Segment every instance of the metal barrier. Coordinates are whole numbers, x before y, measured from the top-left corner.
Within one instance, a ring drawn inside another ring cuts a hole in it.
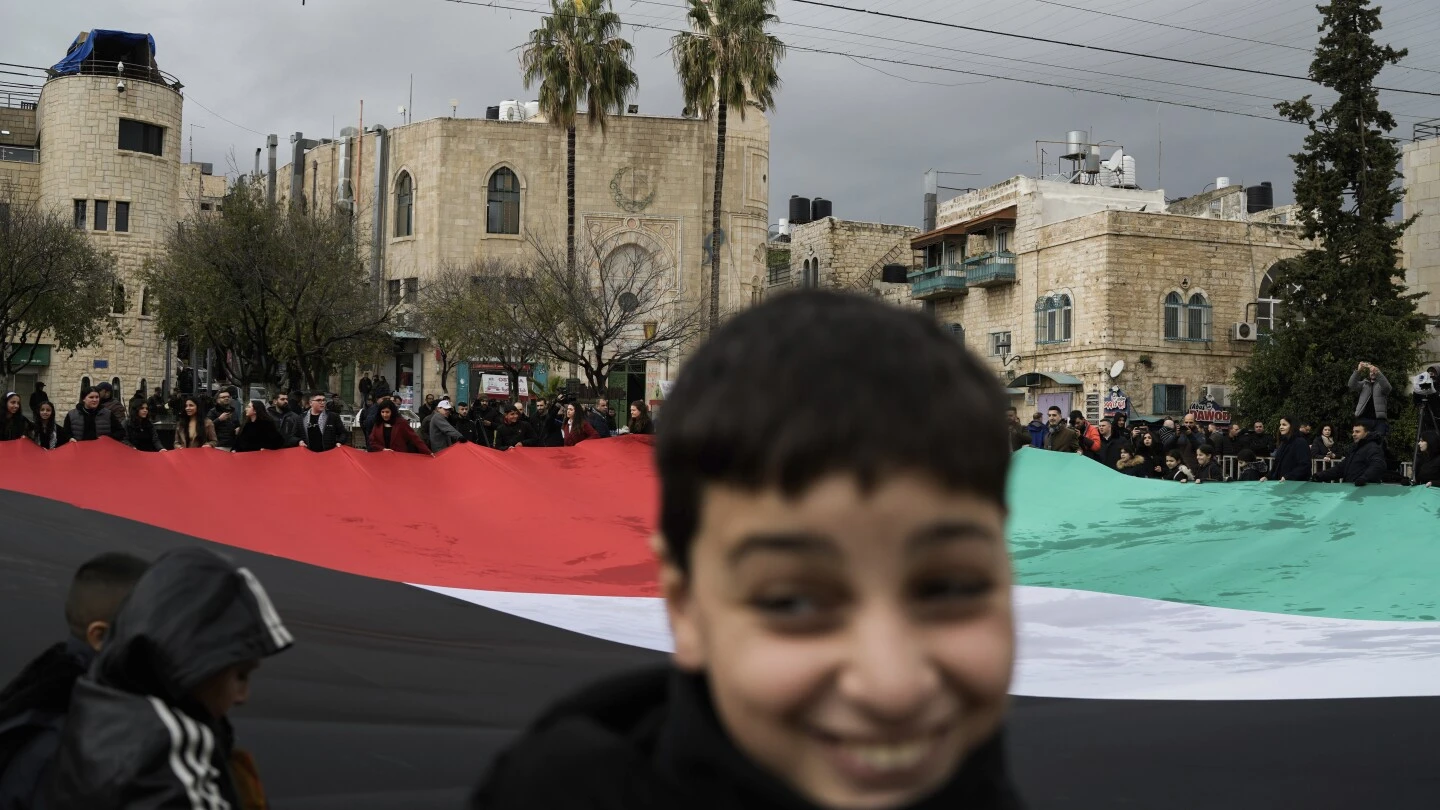
[[[1233,455],[1221,456],[1222,479],[1226,481],[1231,481],[1235,478],[1237,457]]]
[[[1343,461],[1343,459],[1334,459],[1321,458],[1317,459],[1313,459],[1311,473],[1312,478],[1318,473],[1325,470],[1331,469]]]

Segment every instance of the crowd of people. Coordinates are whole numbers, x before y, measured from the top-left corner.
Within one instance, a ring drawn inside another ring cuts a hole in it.
[[[1308,481],[1376,484],[1400,478],[1385,450],[1384,438],[1388,433],[1382,396],[1377,417],[1373,396],[1359,407],[1360,414],[1350,429],[1350,442],[1343,441],[1334,426],[1281,417],[1273,433],[1258,419],[1247,430],[1238,423],[1200,423],[1192,412],[1177,422],[1166,418],[1156,426],[1146,423],[1129,424],[1123,412],[1091,424],[1080,410],[1071,411],[1067,419],[1058,406],[1033,414],[1029,425],[1022,425],[1015,407],[1008,412],[1013,448],[1027,447],[1080,454],[1129,476],[1191,483],[1242,481]],[[1440,487],[1440,433],[1423,432],[1417,446],[1418,462],[1408,483]],[[1233,466],[1222,463],[1225,458],[1233,456]]]
[[[103,382],[83,392],[77,405],[61,416],[39,382],[31,397],[29,415],[23,412],[19,393],[6,393],[0,441],[29,440],[48,450],[72,441],[88,441],[108,437],[145,452],[205,447],[241,452],[302,447],[319,452],[352,443],[342,412],[345,407],[339,395],[315,392],[307,396],[297,391],[275,393],[269,402],[254,400],[240,404],[239,393],[234,387],[218,389],[213,395],[177,394],[166,403],[157,387],[148,399],[142,389],[126,404],[117,399],[112,384]],[[646,402],[631,402],[627,420],[622,422],[604,397],[587,406],[563,391],[551,400],[539,397],[524,401],[481,397],[472,404],[428,396],[418,410],[418,429],[406,418],[400,401],[381,378],[377,384],[364,385],[366,403],[354,421],[360,429],[359,445],[372,452],[394,451],[432,454],[458,443],[475,443],[503,451],[521,447],[573,446],[585,440],[632,434],[654,434],[654,422]],[[173,440],[163,442],[158,424],[173,422]]]

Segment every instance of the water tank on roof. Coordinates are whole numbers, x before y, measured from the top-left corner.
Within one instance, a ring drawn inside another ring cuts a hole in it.
[[[886,283],[907,283],[909,270],[905,265],[899,264],[888,264],[883,266],[882,271],[882,281]]]
[[[1274,208],[1273,185],[1267,181],[1257,186],[1246,188],[1247,206],[1247,213],[1256,213]]]
[[[790,221],[785,218],[781,218],[778,222],[777,231],[779,235],[789,236],[792,232]]]
[[[1231,178],[1227,176],[1219,176],[1215,182],[1215,189],[1220,189],[1225,188],[1231,185]]]
[[[792,195],[789,202],[789,220],[792,225],[802,225],[811,222],[811,199]]]
[[[538,100],[532,100],[524,104],[525,119],[530,119],[539,116],[540,112],[540,104]]]
[[[498,115],[499,120],[508,121],[519,121],[524,119],[524,105],[516,99],[503,100],[499,106]]]
[[[1088,135],[1086,131],[1071,131],[1067,133],[1065,152],[1061,158],[1073,160],[1081,160],[1089,154]]]
[[[817,221],[824,218],[832,216],[832,202],[824,198],[816,197],[812,203],[812,221]]]
[[[494,106],[487,106],[485,113],[485,118],[488,120],[498,120],[500,117],[500,108],[499,104]]]

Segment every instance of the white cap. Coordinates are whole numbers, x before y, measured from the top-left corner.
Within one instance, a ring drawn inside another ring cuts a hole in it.
[[[447,399],[443,399],[435,406],[440,409],[451,409],[453,404]]]

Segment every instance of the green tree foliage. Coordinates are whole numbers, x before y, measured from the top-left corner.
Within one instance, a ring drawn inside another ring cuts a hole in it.
[[[216,348],[225,377],[234,381],[312,389],[327,388],[329,372],[343,364],[372,359],[389,345],[389,311],[379,303],[377,292],[371,289],[360,243],[350,217],[335,209],[305,213],[297,207],[266,203],[263,188],[242,179],[226,194],[223,217],[199,214],[182,224],[167,241],[164,251],[145,268],[146,283],[155,291],[157,320],[164,335],[191,335],[198,345]]]
[[[638,86],[638,78],[631,67],[633,49],[629,42],[619,37],[621,22],[619,16],[608,8],[608,0],[551,0],[551,12],[531,34],[521,53],[520,62],[526,89],[539,82],[538,100],[540,109],[551,125],[565,130],[567,137],[567,211],[568,269],[575,269],[575,170],[576,124],[583,101],[589,125],[604,128],[608,112],[623,112],[626,99]]]
[[[774,93],[781,85],[777,67],[785,54],[785,44],[766,30],[768,26],[777,22],[773,0],[689,0],[688,22],[693,30],[675,35],[672,41],[673,56],[687,110],[709,119],[714,114],[717,128],[711,231],[709,309],[708,328],[713,331],[719,324],[720,240],[714,236],[723,232],[721,219],[728,115],[733,108],[744,119],[748,105],[764,112],[774,108]]]
[[[1373,34],[1381,28],[1378,10],[1367,0],[1335,0],[1321,7],[1321,37],[1308,75],[1337,97],[1328,107],[1317,107],[1309,97],[1276,105],[1282,115],[1309,128],[1303,151],[1292,156],[1296,169],[1295,193],[1304,235],[1319,246],[1273,268],[1278,305],[1275,330],[1258,344],[1250,361],[1236,373],[1237,400],[1244,414],[1272,423],[1283,416],[1344,424],[1353,419],[1355,399],[1346,383],[1360,361],[1371,362],[1384,370],[1397,391],[1389,400],[1392,419],[1408,405],[1405,377],[1415,371],[1426,326],[1414,303],[1419,296],[1406,294],[1398,261],[1398,240],[1409,223],[1394,221],[1393,214],[1402,199],[1399,146],[1385,136],[1397,126],[1392,116],[1380,107],[1374,83],[1383,67],[1398,63],[1407,52],[1376,44]],[[1411,439],[1392,433],[1397,451]]]
[[[113,256],[94,247],[89,238],[64,214],[29,204],[0,203],[0,275],[0,373],[8,391],[14,377],[32,363],[31,347],[43,342],[69,353],[98,342],[105,333],[121,334],[118,323],[111,311],[120,281]]]

